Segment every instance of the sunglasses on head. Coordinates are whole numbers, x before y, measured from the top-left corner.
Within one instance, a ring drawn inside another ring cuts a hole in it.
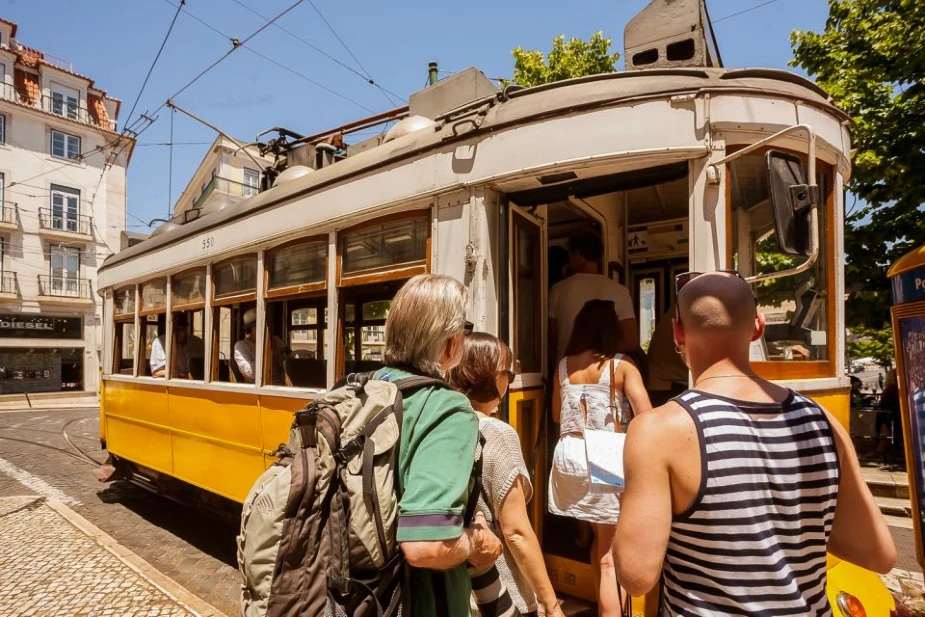
[[[676,319],[678,323],[681,323],[680,309],[677,299],[682,288],[694,279],[704,274],[709,274],[718,273],[732,275],[744,280],[740,273],[734,270],[718,270],[710,272],[688,272],[677,274],[675,278],[675,291]]]

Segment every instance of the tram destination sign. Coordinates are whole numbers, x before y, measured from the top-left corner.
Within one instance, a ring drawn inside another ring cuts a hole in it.
[[[82,319],[78,317],[61,317],[0,314],[0,338],[36,338],[59,339],[82,339]]]

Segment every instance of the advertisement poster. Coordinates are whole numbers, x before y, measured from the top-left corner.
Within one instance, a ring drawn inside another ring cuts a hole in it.
[[[902,356],[904,379],[905,383],[910,435],[912,441],[914,458],[910,463],[915,472],[914,498],[917,499],[920,519],[925,519],[925,455],[925,316],[900,319],[900,339],[902,347]],[[925,520],[919,520],[925,530]]]

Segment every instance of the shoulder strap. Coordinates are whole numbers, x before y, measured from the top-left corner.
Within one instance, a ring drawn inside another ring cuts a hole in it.
[[[398,379],[393,382],[399,390],[403,392],[408,390],[431,386],[448,389],[452,389],[450,385],[445,381],[437,378],[414,375],[409,377]]]
[[[478,500],[484,491],[482,480],[483,459],[485,444],[485,439],[479,429],[477,447],[478,455],[473,464],[471,477],[473,482],[464,514],[464,524],[469,525],[475,516]],[[490,506],[486,498],[486,505]]]

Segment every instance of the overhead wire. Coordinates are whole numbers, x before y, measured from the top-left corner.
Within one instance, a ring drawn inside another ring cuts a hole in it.
[[[186,0],[180,0],[180,4],[172,19],[165,36],[148,71],[134,102],[127,116],[123,126],[127,128],[132,117],[146,87],[156,65],[163,51]]]
[[[264,60],[304,80],[313,85],[366,111],[373,113],[375,111],[347,96],[340,93],[317,81],[312,79],[305,75],[245,45],[254,36],[252,35],[243,41],[239,41],[234,49],[238,47],[245,47],[246,50]],[[185,6],[182,11],[185,14],[220,36],[226,40],[237,41],[234,37],[231,37],[217,28],[191,12]],[[175,7],[177,6],[173,0],[163,0],[167,3]],[[158,111],[163,108],[163,105],[156,110]],[[175,98],[179,93],[169,98]]]
[[[714,24],[733,18],[778,2],[780,0],[768,0],[766,1],[751,7],[714,20],[713,21]]]

